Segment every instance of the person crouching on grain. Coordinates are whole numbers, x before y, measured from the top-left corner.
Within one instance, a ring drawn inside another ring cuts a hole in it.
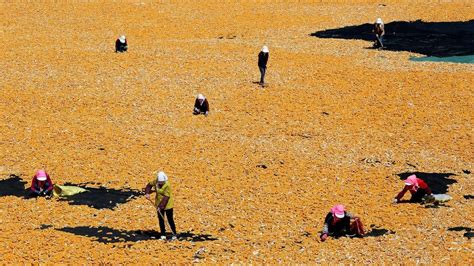
[[[427,184],[422,179],[418,178],[413,174],[408,177],[405,181],[405,185],[402,191],[397,195],[393,201],[393,203],[399,203],[407,191],[410,191],[411,195],[412,195],[410,201],[410,202],[415,203],[420,203],[424,201],[424,197],[425,198],[429,200],[432,200],[434,196],[433,195],[431,190]]]
[[[198,94],[198,95],[195,101],[193,114],[195,115],[204,114],[206,117],[209,113],[209,104],[206,98],[202,94]]]
[[[345,211],[344,205],[335,205],[325,217],[324,226],[320,238],[321,241],[325,241],[328,236],[332,236],[336,238],[343,236],[356,236],[361,237],[364,235],[364,231],[363,226],[359,218],[354,216],[350,213]],[[351,225],[351,219],[355,220]]]
[[[31,196],[35,197],[40,196],[52,197],[53,188],[53,184],[48,174],[43,170],[38,170],[32,180],[31,189],[30,187],[31,192]]]
[[[173,206],[174,202],[170,184],[168,178],[164,172],[160,171],[155,178],[148,183],[145,189],[145,195],[147,199],[151,201],[150,198],[150,193],[156,192],[155,200],[154,204],[156,208],[159,222],[161,236],[160,239],[162,240],[166,240],[166,236],[165,217],[166,216],[170,227],[173,234],[172,241],[177,239],[176,233],[176,229],[173,217]],[[154,192],[151,188],[155,188]]]
[[[115,47],[115,52],[121,52],[119,53],[126,52],[128,50],[128,46],[126,38],[124,35],[122,35],[116,40]]]
[[[260,72],[261,76],[260,80],[259,85],[264,86],[264,81],[267,67],[267,63],[269,58],[269,51],[267,46],[263,46],[262,50],[259,52],[258,57],[258,65]]]
[[[381,18],[377,18],[377,19],[374,25],[374,29],[373,31],[375,34],[376,40],[374,46],[376,48],[383,48],[383,36],[385,35],[384,24]]]

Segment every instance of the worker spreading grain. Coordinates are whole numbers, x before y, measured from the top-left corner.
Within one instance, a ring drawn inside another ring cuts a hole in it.
[[[173,217],[173,207],[174,201],[172,193],[170,184],[167,176],[164,172],[160,171],[155,178],[148,183],[145,189],[145,195],[147,199],[151,201],[150,197],[150,193],[156,192],[155,200],[154,204],[156,208],[159,222],[161,236],[161,240],[166,240],[165,215],[167,219],[170,227],[173,234],[172,241],[177,239],[176,233],[176,229]],[[155,188],[154,192],[151,188]]]

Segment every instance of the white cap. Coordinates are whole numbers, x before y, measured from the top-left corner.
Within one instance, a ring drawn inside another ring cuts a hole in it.
[[[269,50],[267,46],[263,46],[261,51],[265,53],[268,53],[269,51]]]
[[[126,38],[125,35],[121,35],[119,38],[119,40],[121,43],[125,43],[126,42]]]
[[[383,22],[381,18],[377,18],[376,23],[377,24],[383,24]]]
[[[204,100],[205,98],[202,94],[198,94],[197,98],[200,100]]]
[[[160,182],[164,182],[168,180],[168,178],[164,172],[162,171],[160,171],[157,175],[157,180]]]
[[[345,216],[345,214],[343,213],[341,214],[335,214],[336,217],[341,219],[342,218],[346,217]]]

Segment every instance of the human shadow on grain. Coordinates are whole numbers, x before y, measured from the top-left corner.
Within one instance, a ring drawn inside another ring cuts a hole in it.
[[[12,174],[6,179],[2,180],[0,180],[0,197],[7,196],[13,196],[27,198],[29,193],[29,189],[25,189],[25,184],[26,186],[27,182],[22,180],[19,176]]]
[[[382,228],[379,227],[375,225],[371,225],[371,230],[367,232],[364,236],[365,237],[379,237],[385,235],[395,234],[397,232],[388,229]]]
[[[66,183],[65,185],[71,186],[75,186],[83,188],[88,191],[82,193],[70,196],[60,198],[59,200],[63,201],[67,201],[71,205],[86,205],[92,208],[99,209],[113,209],[119,205],[119,204],[123,204],[143,194],[141,191],[133,189],[125,188],[127,189],[116,189],[108,188],[104,186],[94,187],[90,186],[91,183],[82,183],[78,184]]]
[[[107,243],[134,242],[142,241],[155,240],[160,239],[160,233],[153,230],[120,230],[102,226],[98,227],[86,226],[80,226],[76,227],[67,227],[56,229],[56,230],[82,236],[93,238],[96,242]],[[216,238],[208,234],[196,234],[190,231],[179,233],[177,235],[179,241],[198,242],[218,240]],[[168,235],[169,240],[172,235]]]
[[[462,235],[467,238],[470,239],[474,237],[474,229],[472,228],[462,226],[458,226],[456,227],[452,227],[448,228],[448,231],[455,231],[457,232],[464,231],[466,232]]]

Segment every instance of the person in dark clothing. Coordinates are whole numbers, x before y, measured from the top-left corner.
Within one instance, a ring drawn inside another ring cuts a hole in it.
[[[393,202],[395,203],[399,203],[407,191],[411,191],[410,192],[412,196],[410,200],[410,202],[415,203],[420,203],[424,201],[425,199],[432,200],[434,196],[433,195],[431,190],[427,184],[421,179],[416,177],[416,175],[411,175],[405,180],[405,184],[404,188],[395,198]]]
[[[116,40],[115,47],[116,51],[115,49],[116,54],[118,52],[123,53],[121,52],[126,52],[128,50],[128,46],[126,38],[124,35],[122,35]]]
[[[383,36],[385,35],[384,24],[381,18],[377,18],[377,19],[374,25],[374,29],[373,31],[375,34],[376,40],[374,44],[374,47],[379,48],[383,48]]]
[[[35,197],[40,196],[45,196],[49,197],[52,195],[53,189],[53,184],[48,174],[43,170],[38,170],[34,177],[33,177],[31,186],[30,191],[31,189],[31,196]]]
[[[206,98],[202,94],[198,94],[198,95],[195,101],[193,113],[195,115],[204,114],[206,117],[209,113],[209,104]]]
[[[336,238],[343,236],[350,235],[355,235],[361,237],[363,236],[364,232],[363,226],[359,219],[348,212],[346,212],[343,205],[335,205],[325,217],[324,226],[320,237],[321,241],[325,241],[328,236],[332,236]],[[354,221],[351,225],[351,219],[354,219]]]
[[[269,57],[269,51],[267,46],[263,46],[262,50],[261,51],[258,55],[258,64],[261,75],[259,85],[264,86],[264,80],[266,72],[267,64]]]

